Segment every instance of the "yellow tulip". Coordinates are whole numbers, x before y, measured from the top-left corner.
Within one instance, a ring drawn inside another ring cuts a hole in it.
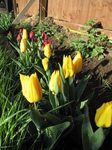
[[[46,44],[44,48],[44,55],[49,58],[51,57],[51,50],[49,44]]]
[[[56,93],[55,90],[56,77],[57,79],[58,90],[60,93],[61,89],[61,80],[59,70],[56,70],[52,73],[51,78],[49,83],[49,87],[51,91],[55,94]]]
[[[74,74],[74,67],[73,62],[70,55],[65,57],[65,56],[64,54],[63,60],[63,64],[62,68],[65,78],[72,77]]]
[[[24,39],[22,37],[20,45],[20,49],[22,53],[26,51],[26,44]]]
[[[22,38],[25,40],[29,38],[28,37],[27,30],[25,29],[23,29],[23,34]]]
[[[78,52],[76,56],[75,56],[73,60],[74,68],[74,72],[75,74],[80,72],[82,69],[82,57],[80,52]]]
[[[107,128],[111,126],[112,124],[112,100],[111,102],[103,103],[101,107],[96,110],[95,118],[95,122],[98,127],[102,126],[103,127]]]
[[[42,64],[44,68],[45,71],[47,71],[48,67],[48,58],[44,57],[46,58],[42,59]]]
[[[27,76],[20,74],[20,79],[22,87],[22,92],[24,96],[30,103],[39,102],[41,100],[42,96],[42,88],[39,81],[36,73],[32,74],[29,78],[29,76]]]

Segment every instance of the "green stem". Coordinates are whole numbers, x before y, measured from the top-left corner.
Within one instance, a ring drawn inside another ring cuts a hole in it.
[[[36,102],[34,102],[34,108],[37,109],[36,104]]]

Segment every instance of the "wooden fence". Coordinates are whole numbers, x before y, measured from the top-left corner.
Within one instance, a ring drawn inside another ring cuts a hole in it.
[[[84,24],[86,22],[90,19],[90,20],[97,19],[97,21],[101,21],[103,28],[102,32],[106,33],[109,37],[112,37],[112,0],[35,0],[35,1],[28,11],[27,13],[31,15],[35,14],[35,15],[39,13],[39,3],[40,5],[40,14],[43,9],[45,11],[43,12],[47,12],[47,16],[51,16],[54,17],[54,18],[57,23],[65,26],[76,30],[80,30],[80,29]],[[12,0],[15,1],[18,5],[17,10],[19,14],[22,9],[23,9],[28,0]],[[44,13],[45,16],[46,13]]]

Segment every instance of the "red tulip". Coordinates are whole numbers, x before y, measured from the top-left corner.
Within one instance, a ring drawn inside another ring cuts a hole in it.
[[[42,45],[41,50],[42,52],[45,46],[43,45]]]
[[[46,33],[45,36],[44,40],[48,40],[48,37]]]
[[[10,30],[9,33],[10,36],[12,34]]]
[[[34,41],[37,42],[37,38],[35,37],[34,36]]]
[[[47,40],[44,40],[44,45],[48,44]]]
[[[49,45],[51,46],[52,45],[52,41],[50,39],[49,41]]]
[[[17,39],[19,41],[21,41],[21,36],[22,35],[18,34]]]
[[[23,29],[21,27],[19,31],[21,33],[23,33]]]
[[[44,32],[42,32],[41,37],[42,39],[44,36]]]
[[[30,37],[31,39],[34,38],[35,35],[33,31],[30,31]]]

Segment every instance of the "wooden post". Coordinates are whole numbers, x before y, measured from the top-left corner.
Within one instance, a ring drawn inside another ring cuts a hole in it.
[[[17,5],[16,0],[13,0],[13,3],[14,13],[15,19],[17,15]]]
[[[40,22],[46,17],[46,13],[47,9],[46,7],[47,5],[46,0],[39,0],[39,22]]]

